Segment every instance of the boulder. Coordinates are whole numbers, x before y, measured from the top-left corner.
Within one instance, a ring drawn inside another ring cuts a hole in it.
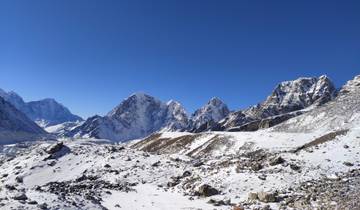
[[[64,147],[63,142],[58,142],[50,146],[46,149],[46,152],[49,154],[53,154],[59,151]]]
[[[205,184],[199,187],[198,194],[200,196],[207,197],[219,194],[220,192],[216,189],[209,185]]]
[[[277,198],[276,200],[277,195],[276,193],[270,192],[258,192],[257,194],[259,201],[267,203],[272,202],[276,202]]]
[[[16,200],[23,201],[28,199],[25,193],[21,193],[12,197],[15,201]]]
[[[258,199],[258,194],[253,192],[250,192],[248,196],[248,200],[253,201]]]
[[[273,166],[284,163],[285,161],[281,156],[277,156],[269,160],[269,165],[272,166]]]
[[[262,163],[255,162],[251,164],[251,169],[254,171],[258,171],[262,169],[264,167],[260,164]]]

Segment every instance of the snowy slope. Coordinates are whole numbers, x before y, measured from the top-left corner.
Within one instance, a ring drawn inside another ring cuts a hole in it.
[[[49,133],[56,135],[58,137],[66,137],[66,134],[70,132],[75,128],[83,123],[85,121],[79,121],[75,122],[67,122],[51,126],[46,127],[45,130]]]

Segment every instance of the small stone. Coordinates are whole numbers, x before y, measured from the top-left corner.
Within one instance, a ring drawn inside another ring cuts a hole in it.
[[[345,164],[343,165],[350,167],[354,166],[354,164],[350,162],[346,162],[348,161],[342,163]]]
[[[254,162],[256,163],[251,164],[251,168],[252,170],[257,171],[261,170],[263,167],[260,163]]]
[[[160,161],[158,161],[152,164],[153,167],[158,167],[160,165]]]
[[[35,205],[39,203],[38,202],[33,200],[26,202],[31,205]]]
[[[298,171],[301,169],[300,166],[299,166],[295,164],[290,164],[290,168],[293,170]]]
[[[266,175],[264,174],[262,174],[257,177],[261,180],[266,180]]]
[[[52,161],[51,161],[47,163],[49,166],[53,166],[56,165],[56,161],[54,160]]]
[[[193,163],[193,167],[199,167],[205,164],[203,162],[199,160],[195,160]]]
[[[15,200],[27,200],[28,199],[25,193],[21,193],[21,194],[16,195],[13,197],[11,197]]]
[[[191,172],[189,171],[185,171],[182,176],[182,177],[186,177],[191,176]]]
[[[23,177],[22,176],[18,176],[14,178],[16,179],[15,180],[19,183],[23,183]]]
[[[48,209],[48,205],[46,203],[42,203],[42,204],[37,205],[38,208],[43,210],[47,210]]]
[[[272,166],[273,166],[284,163],[286,161],[280,156],[276,156],[278,157],[273,158],[269,161],[269,165]]]
[[[347,145],[342,146],[346,149],[348,149],[350,147]]]

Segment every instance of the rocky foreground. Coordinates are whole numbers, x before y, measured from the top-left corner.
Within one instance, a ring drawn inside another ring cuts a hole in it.
[[[359,130],[355,130],[326,135],[312,134],[288,134],[271,132],[235,133],[230,136],[225,133],[192,134],[170,133],[128,144],[114,144],[100,140],[84,140],[56,142],[52,141],[19,144],[2,147],[0,163],[0,209],[220,209],[341,209],[359,209],[357,200],[360,181],[359,148],[360,134]],[[159,141],[162,136],[171,139],[161,147],[151,148],[151,141]],[[273,141],[279,142],[289,140],[294,143],[280,147],[274,147]],[[228,147],[219,147],[226,140]]]

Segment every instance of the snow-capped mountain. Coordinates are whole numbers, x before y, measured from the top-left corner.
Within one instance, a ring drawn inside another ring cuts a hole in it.
[[[24,114],[18,110],[11,104],[5,100],[0,96],[0,144],[13,143],[23,140],[31,140],[42,135],[47,133],[35,123],[32,121]]]
[[[82,118],[78,116],[71,113],[68,108],[67,108],[53,99],[45,99],[37,101],[25,102],[19,95],[12,91],[8,92],[4,91],[5,90],[0,89],[0,96],[13,105],[19,110],[24,113],[28,117],[42,127],[45,127],[63,123],[66,122],[71,122],[82,121]]]
[[[333,99],[336,95],[336,89],[334,85],[328,77],[323,75],[318,78],[314,77],[304,77],[291,81],[282,82],[275,88],[270,96],[262,103],[242,111],[239,111],[232,113],[225,119],[220,122],[222,129],[226,130],[241,126],[253,121],[257,121],[279,115],[284,115],[313,106],[321,105]],[[295,113],[283,118],[283,119],[287,119],[302,113]]]
[[[199,109],[195,111],[190,120],[189,130],[192,131],[198,132],[202,131],[201,127],[205,126],[204,125],[216,123],[228,115],[230,112],[227,106],[223,101],[216,97],[213,97],[209,102]]]
[[[187,116],[185,110],[178,102],[172,101],[165,103],[151,96],[141,93],[136,93],[127,98],[105,116],[104,117],[96,116],[89,118],[81,125],[68,134],[69,136],[80,137],[88,137],[109,139],[115,141],[124,141],[132,139],[144,137],[152,133],[160,130],[175,131],[184,129],[187,125]]]

